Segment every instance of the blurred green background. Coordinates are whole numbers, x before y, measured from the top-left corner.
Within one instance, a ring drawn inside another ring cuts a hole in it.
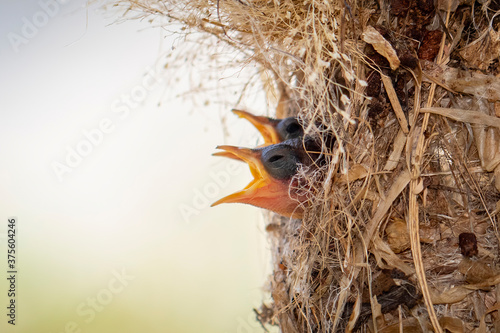
[[[234,92],[218,103],[207,104],[196,95],[185,94],[191,82],[181,69],[174,73],[163,70],[165,52],[180,45],[182,41],[145,21],[127,21],[115,25],[113,15],[79,0],[55,2],[47,0],[3,0],[0,6],[0,70],[1,76],[0,123],[0,276],[1,332],[59,333],[64,332],[239,332],[263,332],[252,310],[268,297],[264,290],[269,272],[268,244],[260,211],[256,208],[238,205],[223,205],[209,209],[211,202],[244,186],[251,178],[245,165],[210,156],[217,144],[256,145],[256,130],[231,115],[221,122],[221,114],[228,111],[236,99],[239,87],[245,83],[244,73],[221,73],[230,87],[234,79]],[[12,216],[17,217],[17,264],[16,326],[7,324],[7,219]],[[251,110],[265,111],[264,97],[254,95]],[[208,65],[195,71],[209,71]],[[176,82],[169,75],[181,77]],[[193,65],[187,62],[184,71]]]

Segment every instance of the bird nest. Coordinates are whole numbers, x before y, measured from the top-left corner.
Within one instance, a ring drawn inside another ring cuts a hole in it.
[[[318,0],[202,0],[117,0],[119,5],[140,17],[160,18],[209,35],[241,52],[245,63],[255,63],[272,78],[272,86],[279,94],[275,117],[296,116],[303,125],[306,135],[317,138],[335,137],[335,144],[322,143],[329,162],[321,167],[300,169],[303,189],[313,195],[304,204],[303,219],[292,219],[270,214],[267,229],[272,244],[273,272],[270,278],[271,304],[264,304],[257,315],[263,326],[278,325],[282,332],[493,332],[500,331],[499,301],[500,279],[497,218],[500,183],[500,81],[499,60],[500,48],[499,15],[500,3],[495,0],[392,0],[388,1]]]

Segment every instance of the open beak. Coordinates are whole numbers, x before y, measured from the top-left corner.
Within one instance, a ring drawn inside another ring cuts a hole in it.
[[[261,159],[261,150],[236,147],[223,145],[216,148],[224,150],[223,154],[218,155],[229,157],[234,156],[238,159],[245,161],[249,166],[251,173],[254,178],[244,189],[227,196],[219,200],[211,205],[214,206],[224,203],[241,203],[248,204],[273,211],[284,216],[296,218],[301,218],[303,214],[303,210],[300,204],[300,200],[291,196],[290,180],[283,180],[272,178],[265,169]]]
[[[241,118],[243,118],[247,120],[254,125],[264,138],[264,146],[279,143],[281,139],[277,130],[276,126],[279,121],[268,117],[262,116],[256,116],[248,112],[242,110],[234,109],[232,111]]]
[[[276,129],[276,125],[279,121],[268,117],[262,116],[256,116],[248,112],[242,110],[234,109],[232,111],[241,118],[245,119],[252,123],[262,135],[264,139],[264,144],[260,146],[266,146],[277,143],[281,142],[281,140],[278,132]],[[213,156],[219,156],[233,159],[241,161],[242,159],[237,156],[237,155],[227,151],[223,151],[214,153]]]

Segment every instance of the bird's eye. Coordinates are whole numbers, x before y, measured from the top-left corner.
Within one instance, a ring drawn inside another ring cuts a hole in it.
[[[269,159],[270,164],[271,163],[273,163],[283,158],[283,155],[275,155],[273,156]]]
[[[292,117],[290,117],[282,120],[278,123],[277,128],[278,132],[281,137],[282,141],[283,141],[300,137],[303,135],[303,129],[296,118]]]
[[[264,148],[262,155],[262,161],[264,166],[266,170],[273,178],[280,179],[287,179],[292,177],[296,172],[298,167],[299,159],[297,155],[290,146],[278,144]]]

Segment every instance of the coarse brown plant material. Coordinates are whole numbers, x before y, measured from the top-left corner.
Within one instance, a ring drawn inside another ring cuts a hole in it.
[[[419,0],[358,1],[342,0],[227,0],[223,1],[139,0],[115,0],[127,17],[147,18],[164,26],[180,24],[186,36],[195,32],[211,38],[212,44],[203,43],[205,52],[216,56],[221,47],[237,52],[237,62],[228,62],[225,66],[254,66],[278,117],[296,115],[304,126],[306,134],[323,140],[323,150],[328,162],[325,166],[299,169],[303,190],[311,193],[313,198],[304,205],[305,216],[301,221],[268,214],[268,228],[274,268],[268,285],[273,301],[258,310],[258,319],[265,328],[276,324],[282,332],[494,332],[500,329],[499,301],[500,293],[498,216],[500,181],[500,63],[498,58],[500,22],[499,1]],[[475,234],[474,250],[461,251],[458,236],[463,233]]]

